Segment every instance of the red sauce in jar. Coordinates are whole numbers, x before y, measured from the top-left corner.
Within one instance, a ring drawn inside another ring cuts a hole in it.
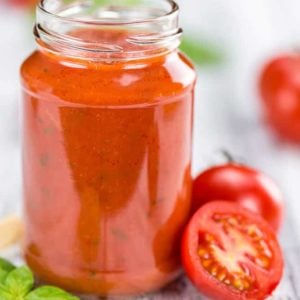
[[[195,72],[185,57],[176,50],[153,56],[127,61],[114,61],[110,62],[74,59],[40,50],[33,53],[24,63],[21,70],[24,93],[23,105],[24,125],[24,193],[26,224],[25,259],[39,279],[78,293],[99,295],[116,294],[124,295],[141,293],[156,290],[175,278],[180,273],[179,245],[181,231],[187,220],[190,208],[191,166],[191,144],[193,97]],[[115,42],[124,39],[125,32],[103,32],[99,35],[107,34]],[[81,37],[88,33],[80,32]]]

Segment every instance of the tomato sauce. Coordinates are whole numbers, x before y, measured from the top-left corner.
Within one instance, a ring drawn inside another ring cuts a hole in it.
[[[40,280],[83,294],[105,295],[110,294],[128,295],[156,290],[175,278],[180,273],[179,244],[181,231],[187,220],[190,208],[191,169],[191,146],[193,95],[195,72],[185,57],[176,50],[159,55],[132,60],[107,62],[96,60],[72,59],[45,51],[37,50],[25,61],[21,70],[23,89],[23,146],[24,194],[26,229],[24,253],[27,262]],[[122,38],[122,34],[111,34],[113,40]]]

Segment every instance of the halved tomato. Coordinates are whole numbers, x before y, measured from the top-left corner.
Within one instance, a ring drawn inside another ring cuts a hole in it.
[[[191,280],[202,293],[219,300],[259,300],[264,299],[271,294],[280,281],[283,270],[283,256],[275,234],[269,224],[259,216],[241,207],[237,204],[224,201],[213,201],[201,207],[194,215],[187,226],[183,236],[182,245],[182,262],[188,276]]]

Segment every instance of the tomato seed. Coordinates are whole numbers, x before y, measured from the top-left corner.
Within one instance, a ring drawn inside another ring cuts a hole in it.
[[[210,242],[214,241],[214,237],[210,234],[205,234],[205,238],[206,242]]]
[[[219,268],[217,264],[215,264],[211,267],[210,271],[211,275],[215,277],[217,276],[218,270]]]
[[[246,280],[244,282],[244,287],[246,290],[250,288],[250,282]]]
[[[269,267],[270,263],[270,261],[268,257],[259,257],[261,258],[256,258],[255,261],[255,263],[261,267],[266,269],[267,268]]]
[[[242,290],[244,289],[244,285],[242,280],[240,278],[236,278],[235,280],[234,278],[233,285],[236,289]]]
[[[230,217],[227,221],[230,225],[237,226],[239,224],[237,219],[232,217]]]
[[[226,277],[226,271],[224,269],[217,275],[217,279],[220,281],[224,281],[224,280]]]
[[[206,260],[202,261],[202,265],[205,266],[203,267],[207,269],[212,263],[213,261],[209,259],[210,260]]]
[[[262,239],[259,243],[260,248],[265,252],[267,256],[272,256],[272,255],[271,251],[270,251],[268,246],[266,242],[263,240]]]
[[[205,259],[208,259],[209,258],[209,254],[206,248],[199,248],[198,253],[199,256]]]
[[[260,240],[263,236],[262,232],[258,229],[256,225],[250,225],[247,227],[247,231],[248,235],[256,239],[259,238]]]

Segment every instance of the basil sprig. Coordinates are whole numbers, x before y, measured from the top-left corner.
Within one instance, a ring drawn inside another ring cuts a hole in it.
[[[223,54],[219,48],[212,44],[208,42],[200,42],[202,41],[195,39],[192,35],[186,34],[188,35],[184,35],[180,48],[190,59],[192,59],[195,64],[200,65],[217,65],[223,62]]]
[[[59,288],[51,286],[42,286],[34,289],[34,279],[32,271],[26,266],[16,267],[8,261],[4,259],[0,258],[0,299],[3,300],[79,300],[79,298],[70,294]]]
[[[14,269],[15,269],[15,266],[6,260],[1,258],[0,259],[0,283],[2,283],[5,278],[8,274],[8,273]]]

